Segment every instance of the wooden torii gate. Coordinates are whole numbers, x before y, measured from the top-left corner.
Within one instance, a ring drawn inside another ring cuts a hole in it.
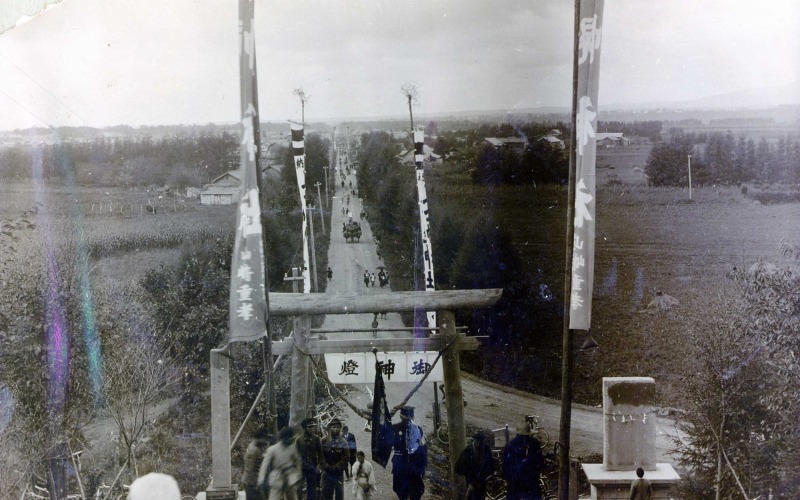
[[[270,314],[274,316],[294,316],[301,320],[295,322],[296,329],[293,338],[272,343],[272,355],[292,355],[294,359],[306,358],[306,354],[371,352],[373,348],[383,351],[445,350],[442,357],[448,428],[451,484],[456,484],[453,466],[455,460],[466,444],[459,350],[476,350],[479,342],[456,332],[454,310],[490,307],[498,301],[503,289],[477,289],[407,292],[394,292],[376,295],[269,293]],[[433,310],[438,314],[440,334],[433,334],[427,337],[318,340],[311,338],[309,315],[358,314],[388,312],[411,312],[416,309]],[[231,480],[230,388],[229,357],[226,348],[211,350],[212,470],[213,481],[206,492],[206,499],[234,499],[237,489]],[[300,421],[306,414],[308,388],[292,386],[292,407],[295,413],[290,419]],[[309,380],[301,375],[300,380]]]

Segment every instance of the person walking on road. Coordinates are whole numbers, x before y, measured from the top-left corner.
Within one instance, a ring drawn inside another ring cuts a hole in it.
[[[263,497],[258,487],[258,476],[263,457],[269,445],[269,440],[270,434],[266,428],[261,428],[256,433],[252,441],[249,443],[245,453],[243,469],[241,481],[244,486],[246,496],[246,500],[263,500]]]
[[[651,483],[646,479],[644,477],[644,470],[640,467],[636,469],[637,479],[632,482],[630,493],[629,500],[651,500],[653,493]]]
[[[374,493],[377,493],[375,476],[372,464],[365,459],[365,455],[363,451],[358,451],[356,455],[356,462],[352,465],[351,472],[351,476],[353,480],[353,492],[356,500],[373,500],[375,497]]]
[[[317,500],[319,492],[321,468],[324,462],[323,450],[321,440],[315,433],[316,422],[314,418],[307,418],[302,421],[303,434],[297,439],[297,445],[302,461],[302,470],[305,481],[307,500]]]
[[[366,287],[369,287],[370,278],[370,274],[368,270],[365,270],[364,277],[364,282]]]
[[[297,500],[297,488],[302,480],[302,460],[295,442],[294,429],[290,427],[284,427],[279,434],[279,442],[267,448],[259,471],[258,480],[259,487],[268,487],[269,494],[268,500]]]
[[[375,286],[376,278],[374,271],[370,276],[370,283],[373,288]]]
[[[327,269],[327,274],[328,280],[332,280],[333,272],[329,265]]]
[[[344,480],[345,472],[349,465],[349,448],[347,442],[341,435],[342,423],[338,418],[334,418],[328,426],[329,434],[322,442],[323,454],[325,460],[322,481],[322,500],[343,500],[344,494]]]

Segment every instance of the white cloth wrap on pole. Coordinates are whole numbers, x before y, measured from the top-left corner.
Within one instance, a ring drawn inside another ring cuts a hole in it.
[[[297,181],[299,190],[302,216],[303,252],[303,264],[302,268],[303,284],[303,293],[310,293],[311,289],[310,268],[310,257],[307,225],[308,227],[306,195],[305,164],[304,141],[304,129],[303,124],[291,123],[292,143]]]
[[[435,291],[435,285],[432,250],[430,235],[430,216],[424,176],[424,170],[423,166],[424,158],[423,148],[424,142],[424,131],[414,131],[416,174],[418,196],[420,231],[420,236],[422,244],[422,252],[424,271],[424,289],[427,291]],[[428,327],[436,327],[436,315],[435,311],[427,311]]]
[[[240,92],[242,136],[240,146],[241,189],[231,270],[230,302],[230,341],[248,341],[255,340],[265,335],[268,310],[266,299],[264,253],[259,192],[257,178],[257,144],[259,131],[255,52],[253,29],[253,1],[241,0],[240,5],[239,34]]]
[[[576,114],[576,147],[575,156],[576,174],[574,218],[574,234],[572,258],[572,284],[571,288],[569,328],[585,330],[590,329],[594,269],[596,174],[596,138],[598,107],[599,70],[601,53],[603,0],[581,0],[578,51],[578,98]]]

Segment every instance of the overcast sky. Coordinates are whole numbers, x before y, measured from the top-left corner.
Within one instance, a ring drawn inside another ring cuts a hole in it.
[[[417,85],[420,94],[415,114],[488,109],[506,110],[542,106],[570,106],[573,1],[561,0],[256,0],[256,35],[261,119],[269,121],[299,120],[301,111],[292,89],[302,87],[311,98],[306,106],[306,121],[353,117],[404,115],[408,112],[400,88],[405,82]],[[49,125],[106,125],[197,124],[238,121],[237,0],[63,0],[46,11],[0,35],[0,129]],[[727,92],[778,86],[793,86],[786,102],[797,102],[800,94],[800,3],[796,0],[612,0],[605,3],[599,106],[694,99]]]

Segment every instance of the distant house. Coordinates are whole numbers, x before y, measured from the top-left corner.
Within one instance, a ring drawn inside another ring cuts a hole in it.
[[[229,205],[238,203],[240,195],[241,178],[238,170],[233,170],[227,172],[212,180],[200,193],[200,199],[201,205]]]
[[[432,147],[425,144],[423,144],[423,163],[441,163],[442,159],[441,155],[435,154]],[[416,164],[414,149],[403,149],[396,157],[400,160],[401,164],[412,166]]]
[[[488,137],[483,139],[496,149],[508,148],[517,151],[523,151],[527,145],[527,140],[523,138],[513,137],[506,137],[502,138],[492,137]]]
[[[562,150],[565,149],[565,144],[563,140],[556,136],[550,135],[541,137],[538,141],[541,142],[545,142],[549,144],[553,147],[555,147]]]
[[[630,139],[623,136],[623,133],[596,133],[596,141],[597,147],[603,147],[607,148],[619,146],[626,146],[630,144]]]

